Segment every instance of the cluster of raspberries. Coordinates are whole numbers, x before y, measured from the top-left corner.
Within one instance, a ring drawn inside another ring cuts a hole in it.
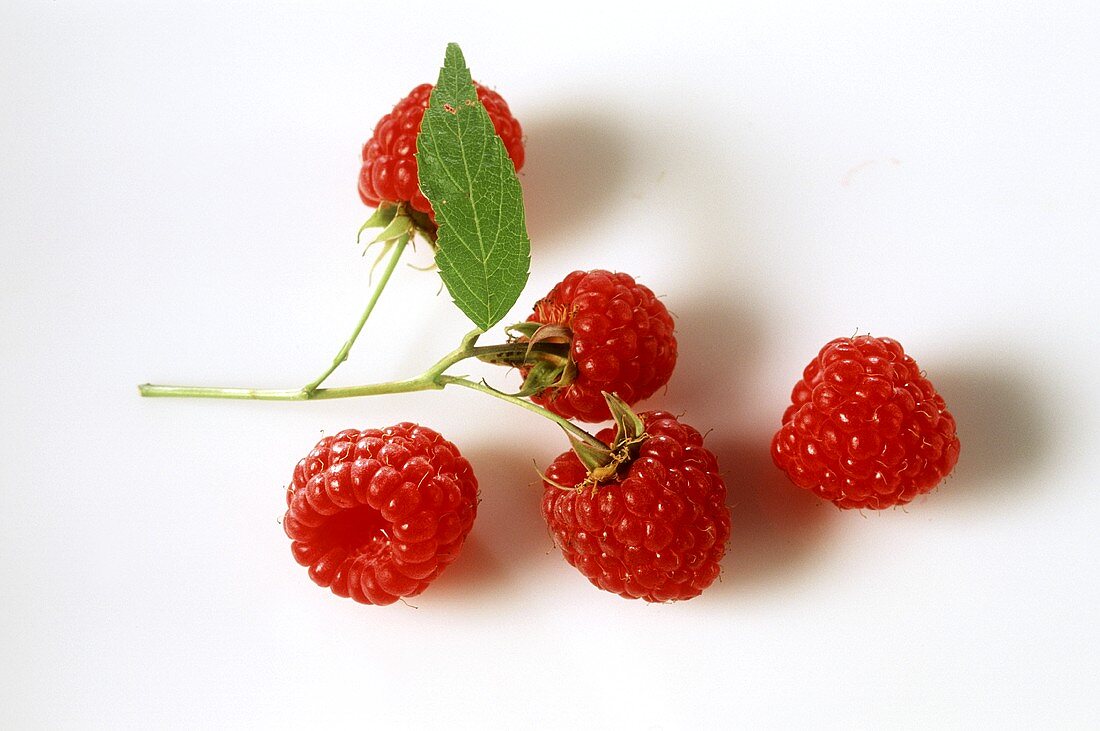
[[[338,595],[369,604],[386,604],[421,593],[457,556],[478,512],[478,484],[471,466],[452,443],[427,427],[403,423],[385,429],[347,430],[321,440],[295,467],[288,493],[284,525],[294,556],[316,583]],[[662,602],[696,597],[718,578],[731,527],[725,487],[714,455],[705,448],[699,431],[662,410],[637,414],[642,433],[625,440],[618,421],[597,436],[616,450],[611,468],[592,467],[573,449],[552,460],[543,477],[542,515],[565,559],[598,588],[626,597]],[[862,336],[831,341],[805,368],[771,444],[773,461],[796,484],[843,508],[880,509],[902,504],[934,488],[956,465],[960,448],[955,422],[938,393],[899,343],[890,339]],[[571,272],[533,307],[526,332],[548,332],[561,351],[559,367],[546,387],[530,394],[532,400],[567,419],[598,423],[613,417],[605,392],[630,406],[651,396],[668,383],[678,358],[673,319],[651,290],[626,274],[598,270]],[[363,150],[358,192],[366,205],[401,202],[431,217],[431,206],[419,189],[415,156],[416,138],[432,87],[419,85],[378,123]],[[525,160],[521,128],[501,96],[477,84],[477,92],[518,171]],[[518,364],[526,383],[532,367]]]

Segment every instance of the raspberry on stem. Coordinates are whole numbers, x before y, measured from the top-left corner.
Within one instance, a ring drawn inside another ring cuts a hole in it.
[[[772,440],[772,460],[795,484],[843,507],[880,509],[907,503],[920,494],[930,491],[953,470],[961,451],[955,422],[944,401],[913,360],[896,340],[866,336],[833,339],[805,368],[802,379],[795,384],[781,427]]]
[[[362,149],[358,188],[362,202],[371,207],[403,203],[411,225],[429,240],[435,242],[435,220],[431,205],[420,189],[416,157],[417,139],[424,113],[429,104],[433,84],[422,84],[416,87],[376,124],[372,137],[365,143]],[[525,156],[522,128],[511,112],[506,102],[498,93],[475,82],[477,97],[485,108],[517,171],[522,168]]]
[[[368,604],[383,605],[421,593],[456,557],[475,520],[479,485],[468,462],[454,445],[430,428],[402,422],[387,429],[347,430],[322,438],[308,455],[298,462],[286,497],[288,506],[283,524],[297,562],[309,568],[310,578],[320,586],[330,588],[334,594]]]
[[[512,327],[518,343],[560,343],[568,345],[568,355],[557,362],[537,368],[525,358],[497,359],[493,362],[518,367],[525,379],[522,393],[529,394],[534,401],[562,416],[587,422],[607,421],[611,415],[602,393],[614,393],[630,406],[649,397],[669,381],[677,359],[677,345],[672,317],[664,305],[649,288],[638,283],[628,274],[595,270],[571,272],[536,304],[526,322]]]
[[[374,268],[389,254],[387,269],[375,287],[371,298],[352,334],[329,367],[303,388],[308,391],[316,390],[347,357],[358,336],[361,332],[405,247],[418,234],[434,247],[436,243],[437,228],[430,203],[420,190],[415,156],[417,135],[433,88],[431,84],[424,84],[417,87],[377,124],[372,138],[363,146],[359,185],[360,197],[367,204],[378,208],[360,228],[359,237],[368,229],[380,229],[380,233],[366,246],[382,243],[382,250],[375,262]],[[517,171],[522,167],[524,159],[522,131],[500,94],[474,83],[478,98],[485,108]]]
[[[617,427],[602,430],[597,437],[611,444],[610,451],[625,450],[602,475],[581,460],[585,450],[567,451],[556,458],[545,473],[542,513],[565,559],[597,587],[625,597],[657,602],[689,599],[700,594],[718,577],[730,530],[729,512],[725,505],[726,490],[714,455],[705,448],[699,432],[667,412],[651,411],[634,417],[644,432],[631,434],[616,413]]]

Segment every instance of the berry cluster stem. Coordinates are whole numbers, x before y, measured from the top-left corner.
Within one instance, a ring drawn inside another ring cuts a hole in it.
[[[568,434],[593,447],[606,449],[607,445],[586,431],[578,427],[570,421],[528,400],[501,392],[482,382],[476,382],[465,378],[441,375],[436,379],[441,386],[452,385],[460,386],[487,394],[533,412],[553,421],[563,428]]]
[[[449,385],[460,386],[486,394],[533,412],[556,423],[576,439],[598,448],[606,446],[598,439],[566,419],[528,400],[499,391],[484,383],[470,380],[464,377],[444,375],[450,367],[463,360],[485,354],[487,349],[476,347],[477,339],[483,334],[481,330],[473,330],[463,338],[459,347],[444,356],[420,375],[409,379],[345,387],[320,388],[308,386],[297,389],[260,389],[142,384],[138,387],[142,397],[197,398],[279,401],[298,401],[321,400],[402,393],[430,390],[441,390]]]

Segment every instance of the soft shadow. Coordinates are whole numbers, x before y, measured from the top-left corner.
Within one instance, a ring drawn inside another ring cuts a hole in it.
[[[464,543],[458,558],[450,565],[426,591],[432,602],[470,599],[488,594],[507,583],[507,570],[500,559],[478,534],[478,516],[474,530]]]
[[[834,506],[795,486],[772,464],[769,448],[772,431],[767,427],[743,427],[744,414],[751,409],[769,365],[760,359],[771,337],[777,337],[773,314],[753,292],[761,291],[754,277],[767,270],[768,246],[775,241],[759,202],[783,203],[760,182],[768,177],[753,173],[761,164],[739,140],[726,139],[717,147],[698,142],[715,138],[705,121],[669,116],[647,128],[644,149],[673,151],[664,161],[682,215],[676,218],[676,232],[682,236],[676,254],[695,263],[691,289],[684,298],[665,300],[675,319],[679,358],[668,392],[653,399],[662,409],[688,413],[693,424],[720,426],[706,438],[706,446],[717,455],[727,487],[731,518],[731,538],[720,581],[708,591],[733,595],[781,590],[803,579],[828,552],[824,545],[830,522],[841,517]],[[725,430],[735,421],[743,424],[739,435]]]
[[[650,236],[634,245],[667,248],[669,262],[689,275],[692,285],[700,291],[712,291],[729,300],[746,294],[762,276],[769,289],[774,289],[774,278],[768,269],[782,243],[776,230],[776,214],[789,205],[789,191],[775,184],[774,161],[764,157],[751,137],[730,133],[729,119],[741,119],[747,127],[754,122],[735,108],[722,110],[723,124],[700,114],[695,106],[662,106],[645,103],[637,112],[622,144],[630,145],[627,154],[637,158],[630,179],[625,183],[636,199],[649,207]],[[665,99],[675,95],[677,90],[667,89]]]
[[[658,394],[655,400],[661,407],[677,413],[686,409],[698,423],[720,424],[729,422],[731,414],[737,414],[739,399],[747,388],[752,388],[760,363],[757,354],[762,350],[762,340],[766,335],[763,317],[751,309],[744,298],[725,297],[721,292],[700,292],[690,299],[668,304],[675,323],[678,352],[677,365],[666,394]]]
[[[614,117],[595,116],[592,112],[598,105],[579,102],[572,109],[554,109],[553,114],[524,120],[526,147],[526,162],[521,174],[528,229],[533,240],[544,241],[556,236],[565,236],[592,225],[592,216],[603,216],[621,195],[621,189],[629,174],[629,157],[622,141],[624,136]]]
[[[712,590],[741,594],[748,590],[765,591],[799,580],[828,550],[823,547],[830,521],[839,518],[836,508],[794,485],[772,463],[769,450],[770,435],[762,435],[758,439],[734,441],[707,438],[706,446],[717,456],[728,491],[727,502],[731,510],[731,538],[720,581]]]
[[[471,445],[462,451],[471,463],[479,480],[480,500],[474,527],[456,560],[424,594],[434,603],[480,601],[494,592],[505,590],[534,563],[543,557],[552,544],[542,517],[540,507],[542,489],[531,461],[519,451],[503,450],[487,445],[479,447]]]
[[[953,474],[934,494],[934,500],[992,500],[1017,501],[1023,496],[1017,491],[1024,488],[1033,490],[1037,483],[1023,478],[1036,473],[1048,457],[1054,442],[1051,432],[1054,419],[1040,379],[1030,374],[1023,364],[1006,363],[1003,355],[991,355],[986,359],[971,360],[954,366],[938,367],[927,375],[945,400],[948,410],[955,418],[962,447],[958,464]]]

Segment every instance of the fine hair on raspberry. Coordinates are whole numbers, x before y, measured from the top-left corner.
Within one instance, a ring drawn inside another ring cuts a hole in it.
[[[904,504],[933,489],[952,471],[959,457],[960,445],[955,422],[943,399],[915,362],[896,340],[866,336],[838,338],[825,345],[804,370],[802,379],[795,384],[781,427],[772,440],[772,460],[796,484],[843,508],[879,509]]]
[[[286,498],[288,507],[283,524],[297,562],[308,567],[311,580],[336,594],[367,604],[384,605],[419,594],[456,558],[477,514],[478,484],[469,463],[452,444],[430,428],[402,422],[386,429],[346,430],[324,438],[296,465]]]
[[[630,406],[652,395],[670,380],[677,360],[677,344],[672,316],[664,305],[647,286],[638,283],[629,274],[594,270],[571,272],[536,304],[527,322],[564,326],[570,333],[569,357],[575,365],[575,374],[569,383],[544,390],[531,397],[535,402],[564,417],[592,423],[609,420],[610,413],[602,392],[613,393]],[[525,378],[530,369],[521,367]]]
[[[577,569],[596,586],[624,597],[656,602],[691,599],[711,585],[720,573],[720,565],[730,533],[730,515],[725,503],[726,489],[714,455],[704,447],[702,435],[667,412],[655,411],[638,414],[645,426],[645,436],[632,463],[614,479],[591,486],[583,484],[589,474],[574,451],[564,452],[553,461],[545,473],[542,513],[565,560]],[[608,443],[615,437],[615,429],[607,428],[598,437]]]

